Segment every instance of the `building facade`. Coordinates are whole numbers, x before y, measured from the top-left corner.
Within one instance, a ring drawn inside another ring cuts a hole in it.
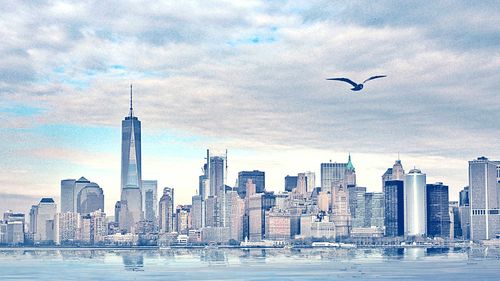
[[[404,236],[404,218],[405,220],[404,211],[404,181],[398,180],[390,180],[384,182],[384,187],[383,191],[384,197],[384,213],[385,235],[391,237],[400,236]]]
[[[405,217],[404,221],[405,225],[405,236],[425,236],[427,233],[427,218],[426,175],[417,169],[412,169],[409,173],[405,175],[404,190],[404,211]]]
[[[448,187],[442,183],[437,183],[433,184],[426,184],[427,220],[427,236],[432,237],[437,237],[448,238],[450,235],[450,225],[449,204],[449,200]]]

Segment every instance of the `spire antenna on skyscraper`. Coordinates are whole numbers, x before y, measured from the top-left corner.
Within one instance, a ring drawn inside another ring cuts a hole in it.
[[[133,115],[133,102],[132,87],[132,83],[130,86],[130,117],[134,116]]]

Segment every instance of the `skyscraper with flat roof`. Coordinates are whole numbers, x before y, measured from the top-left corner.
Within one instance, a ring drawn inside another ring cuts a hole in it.
[[[238,173],[238,193],[241,198],[245,198],[246,194],[246,184],[248,179],[251,179],[252,181],[256,186],[256,191],[257,193],[261,193],[265,191],[265,171],[254,170],[252,171],[242,171]]]
[[[500,231],[499,220],[499,209],[497,183],[497,164],[485,157],[480,157],[476,160],[469,161],[469,201],[471,213],[470,230],[470,239],[475,241],[495,238],[495,234]]]
[[[120,225],[120,229],[127,232],[132,232],[138,222],[143,219],[142,202],[142,178],[141,143],[141,123],[137,117],[133,115],[132,92],[132,84],[130,87],[130,106],[129,115],[125,117],[122,123],[122,142],[121,165],[121,196]]]
[[[74,202],[75,194],[74,196],[75,188],[75,184],[76,180],[74,179],[64,179],[66,180],[61,180],[61,213],[70,212],[75,212],[74,207]]]
[[[287,175],[285,178],[285,191],[290,192],[295,188],[297,187],[297,182],[298,178],[297,176],[293,176]]]
[[[142,203],[144,215],[144,219],[152,222],[156,222],[157,214],[157,187],[158,183],[157,180],[142,180],[142,198],[143,202]]]
[[[400,180],[389,180],[384,182],[384,187],[383,191],[384,197],[384,222],[386,230],[385,235],[391,237],[404,235],[404,182]]]
[[[442,183],[437,183],[433,184],[426,184],[427,208],[427,235],[431,237],[439,237],[446,238],[450,236],[450,225],[449,204],[449,200],[448,187]]]

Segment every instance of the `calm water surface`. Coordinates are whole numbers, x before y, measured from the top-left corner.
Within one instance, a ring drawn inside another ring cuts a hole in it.
[[[188,249],[152,250],[22,250],[0,250],[0,280],[181,280],[335,280],[339,279],[380,280],[500,280],[500,249],[482,249],[472,250],[450,249],[296,249],[289,250],[279,249],[254,249],[250,250],[234,249]]]

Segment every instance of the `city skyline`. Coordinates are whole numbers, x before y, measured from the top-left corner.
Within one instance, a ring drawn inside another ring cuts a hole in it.
[[[43,197],[53,197],[58,203],[60,179],[87,177],[104,189],[106,213],[112,215],[114,203],[120,198],[120,121],[127,112],[127,85],[134,83],[134,108],[142,123],[142,179],[158,180],[158,197],[165,186],[176,189],[176,204],[187,204],[195,193],[206,149],[229,150],[227,184],[233,186],[240,171],[260,170],[266,172],[266,190],[283,191],[285,176],[311,171],[319,175],[320,164],[330,161],[344,163],[349,152],[357,172],[357,183],[371,191],[382,191],[380,176],[393,164],[399,152],[406,171],[416,166],[426,174],[428,183],[442,182],[449,186],[450,200],[458,200],[458,191],[468,184],[467,161],[483,155],[491,159],[499,159],[500,149],[495,141],[500,130],[496,85],[499,75],[497,11],[485,2],[472,6],[466,3],[416,3],[378,5],[354,2],[336,3],[321,2],[272,4],[257,1],[245,4],[218,4],[135,8],[118,4],[114,8],[58,3],[52,5],[7,3],[2,9],[4,15],[0,21],[2,37],[10,39],[0,48],[6,59],[0,70],[0,112],[4,118],[1,127],[0,205],[25,213]],[[358,79],[382,71],[389,77],[371,85],[362,95],[353,95],[344,87],[326,82],[324,78],[336,74]],[[134,27],[120,23],[127,18],[134,18]],[[159,20],[151,20],[147,13],[156,15]],[[422,13],[436,9],[440,13]]]

